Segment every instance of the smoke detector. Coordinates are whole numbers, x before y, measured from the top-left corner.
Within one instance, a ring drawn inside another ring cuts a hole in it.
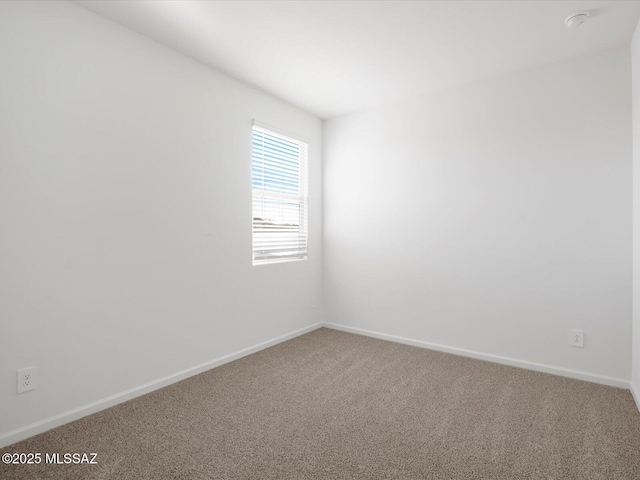
[[[585,22],[589,16],[589,11],[581,11],[576,13],[575,13],[566,17],[564,21],[566,25],[570,28],[577,28]]]

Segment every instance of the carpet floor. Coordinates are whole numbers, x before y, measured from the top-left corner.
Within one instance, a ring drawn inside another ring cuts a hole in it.
[[[0,479],[25,479],[186,479],[608,479],[640,479],[640,416],[629,391],[422,349],[323,328],[5,448],[0,452],[97,453],[96,464],[0,465]]]

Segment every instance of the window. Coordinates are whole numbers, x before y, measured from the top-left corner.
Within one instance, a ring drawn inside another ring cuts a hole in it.
[[[307,204],[307,144],[275,132],[254,123],[252,137],[252,159],[253,265],[276,261],[305,259],[307,255],[307,235],[308,227]]]

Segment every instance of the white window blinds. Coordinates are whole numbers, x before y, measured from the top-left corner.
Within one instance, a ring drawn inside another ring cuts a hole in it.
[[[277,260],[305,259],[307,255],[307,233],[308,229],[307,210],[307,144],[269,130],[254,124],[252,146],[253,236],[253,263],[257,264]]]

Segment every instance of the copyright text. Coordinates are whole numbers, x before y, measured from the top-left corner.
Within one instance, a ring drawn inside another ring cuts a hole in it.
[[[5,464],[23,465],[28,464],[53,464],[62,465],[97,464],[97,453],[10,453],[4,453],[2,456],[2,462]]]

